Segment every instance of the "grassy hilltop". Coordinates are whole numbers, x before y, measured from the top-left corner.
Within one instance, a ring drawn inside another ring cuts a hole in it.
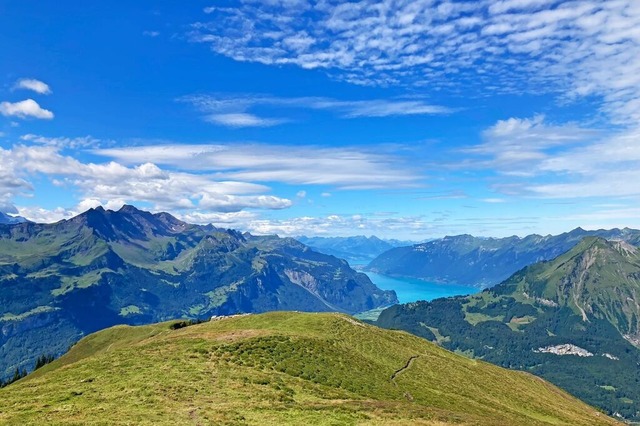
[[[512,371],[454,354],[422,339],[403,332],[385,330],[361,323],[346,315],[276,312],[223,319],[173,330],[171,322],[139,327],[117,326],[85,337],[64,356],[24,379],[0,390],[0,422],[4,424],[168,424],[262,424],[386,424],[561,425],[608,425],[616,422],[545,381],[526,373]]]

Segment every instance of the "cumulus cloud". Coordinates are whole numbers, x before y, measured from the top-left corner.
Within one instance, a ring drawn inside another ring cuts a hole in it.
[[[233,1],[224,7],[212,6],[206,9],[203,21],[192,24],[188,37],[192,42],[205,43],[215,52],[243,62],[256,62],[271,65],[294,65],[307,69],[323,69],[337,78],[358,84],[426,86],[440,88],[512,93],[559,93],[566,98],[596,96],[603,98],[603,108],[617,121],[631,123],[640,120],[640,30],[640,4],[633,0],[603,1],[591,0],[568,1],[554,0],[449,1],[419,0],[363,0],[355,2],[330,0],[318,2],[270,2]]]
[[[15,197],[27,195],[31,193],[34,189],[31,183],[18,173],[21,167],[21,165],[10,150],[6,150],[0,147],[0,163],[3,167],[0,167],[0,211],[13,213],[17,213],[14,206],[13,201]]]
[[[16,117],[24,119],[26,118],[49,119],[54,119],[54,114],[50,111],[42,108],[37,102],[32,99],[29,99],[13,103],[4,101],[0,103],[0,114],[9,117]]]
[[[21,206],[17,208],[19,215],[31,221],[39,223],[54,223],[65,219],[69,219],[82,212],[82,211],[60,207],[49,209],[36,206]]]
[[[468,231],[468,227],[471,223],[477,235],[513,235],[515,229],[522,229],[522,226],[534,226],[544,222],[546,218],[516,217],[510,215],[481,218],[462,216],[456,219],[443,220],[441,212],[430,212],[420,215],[404,216],[393,213],[383,212],[367,214],[332,214],[321,216],[305,216],[281,219],[270,219],[244,213],[233,216],[225,216],[223,221],[211,221],[219,226],[229,226],[258,235],[268,235],[275,234],[294,237],[299,235],[316,236],[335,236],[376,235],[380,237],[419,240],[460,234]],[[197,223],[198,215],[188,216]],[[209,215],[202,223],[208,223]]]
[[[572,122],[559,124],[547,123],[543,115],[537,115],[531,118],[511,118],[504,120],[500,120],[482,133],[483,143],[478,145],[467,147],[460,150],[463,154],[471,154],[473,159],[460,163],[459,167],[479,166],[493,169],[499,173],[512,175],[529,176],[538,173],[543,161],[551,159],[563,151],[578,147],[583,147],[597,140],[603,134],[598,129],[586,128]]]
[[[228,179],[219,179],[215,176],[203,173],[193,173],[171,170],[165,170],[148,161],[130,166],[126,166],[114,161],[103,163],[85,163],[73,157],[61,154],[61,146],[55,145],[15,145],[9,150],[0,149],[0,162],[3,166],[0,170],[0,203],[10,203],[17,195],[29,195],[34,189],[30,181],[34,176],[47,176],[56,186],[64,186],[75,189],[83,196],[85,205],[132,202],[151,204],[154,208],[167,210],[196,209],[223,212],[233,212],[248,208],[263,209],[282,209],[291,206],[292,202],[288,199],[266,194],[270,189],[264,185]]]
[[[452,166],[459,169],[485,169],[502,176],[500,182],[492,184],[492,189],[510,196],[532,196],[544,198],[627,197],[640,196],[640,149],[640,128],[617,129],[606,132],[581,126],[575,123],[552,124],[546,122],[542,115],[527,119],[513,118],[499,121],[483,132],[484,143],[459,150],[466,157]]]
[[[33,91],[39,94],[47,95],[52,93],[50,87],[45,83],[41,81],[34,79],[30,79],[26,78],[18,80],[14,86],[14,89],[24,89]]]

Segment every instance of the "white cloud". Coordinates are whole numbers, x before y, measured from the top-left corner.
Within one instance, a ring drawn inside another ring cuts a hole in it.
[[[85,148],[96,148],[101,145],[101,141],[90,136],[72,138],[66,137],[48,137],[32,134],[25,134],[19,138],[24,141],[33,142],[44,145],[53,146],[60,148],[80,149]]]
[[[307,195],[306,191],[302,190],[301,190],[296,193],[296,197],[301,198],[305,198]]]
[[[635,0],[598,1],[594,0],[563,1],[559,0],[447,1],[422,0],[406,1],[384,0],[362,0],[355,2],[328,0],[291,7],[288,2],[236,2],[235,6],[206,8],[205,21],[194,23],[188,35],[191,41],[206,44],[216,53],[244,62],[256,62],[271,65],[294,65],[307,69],[323,69],[336,78],[358,84],[399,85],[455,90],[463,88],[470,93],[558,93],[567,99],[590,96],[602,97],[604,110],[617,122],[632,123],[640,121],[640,7]]]
[[[7,150],[0,148],[0,178],[0,209],[3,211],[15,212],[15,208],[13,205],[13,199],[18,196],[22,196],[29,195],[34,189],[32,184],[19,174],[22,165],[17,161],[11,150]]]
[[[238,229],[243,230],[247,230],[247,224],[254,220],[259,216],[254,212],[249,211],[229,212],[225,213],[217,212],[205,212],[197,210],[193,210],[185,213],[178,213],[177,217],[185,222],[199,224],[212,224],[217,227]]]
[[[321,197],[331,197],[332,195],[331,193],[327,192],[323,192],[322,194],[321,192]]]
[[[105,203],[102,203],[99,199],[93,198],[88,198],[80,201],[74,210],[77,212],[83,212],[87,210],[101,206],[106,209],[117,211],[127,202],[123,199],[119,199],[109,200]]]
[[[538,173],[543,161],[556,157],[559,152],[586,146],[599,138],[603,133],[595,129],[585,128],[576,123],[546,124],[544,115],[538,115],[528,119],[512,118],[501,120],[483,132],[483,143],[462,149],[461,153],[473,155],[469,162],[461,162],[458,167],[480,166],[484,168],[490,168],[502,174],[529,176]]]
[[[4,101],[0,103],[0,114],[10,117],[26,118],[30,117],[40,119],[52,119],[55,115],[50,111],[42,108],[37,102],[32,99],[28,99],[26,100],[13,103]]]
[[[223,114],[211,114],[206,117],[206,121],[225,126],[230,127],[268,127],[277,125],[282,123],[284,120],[261,118],[252,114],[244,113],[225,113]]]
[[[64,219],[68,219],[82,212],[82,211],[71,210],[60,207],[50,209],[34,206],[26,206],[28,207],[19,206],[17,209],[20,216],[21,216],[31,221],[39,223],[53,223]]]
[[[443,221],[440,214],[435,213],[413,216],[406,216],[372,213],[374,214],[333,214],[325,216],[306,216],[281,219],[267,219],[259,217],[248,217],[233,221],[234,227],[248,231],[256,235],[264,235],[277,234],[281,236],[334,236],[375,235],[385,238],[402,238],[420,240],[427,238],[440,237],[468,232],[468,227],[471,222],[477,235],[493,235],[497,233],[509,235],[513,235],[513,229],[525,225],[534,225],[542,222],[544,218],[527,218],[510,216],[485,218],[464,217]]]
[[[14,86],[15,89],[24,89],[33,91],[39,94],[47,95],[52,93],[50,87],[45,83],[41,81],[34,79],[19,79]]]
[[[66,219],[69,219],[90,209],[100,206],[112,210],[119,210],[125,204],[124,200],[110,200],[104,203],[97,199],[82,199],[74,208],[55,207],[57,208],[48,209],[37,206],[20,206],[15,210],[19,215],[37,223],[51,223]]]
[[[158,31],[143,31],[143,35],[149,37],[154,38],[159,36],[160,34],[160,32]]]
[[[344,101],[318,98],[308,103],[308,108],[335,110],[341,113],[343,118],[376,117],[404,116],[409,115],[441,115],[453,113],[453,109],[437,105],[432,105],[420,100],[410,100],[406,99],[392,100],[374,100]]]
[[[574,198],[597,197],[615,198],[640,196],[640,144],[640,128],[617,129],[606,132],[582,127],[575,123],[548,124],[541,115],[528,119],[513,118],[500,121],[483,132],[484,143],[461,150],[465,157],[452,166],[457,169],[486,169],[501,176],[500,181],[492,185],[494,190],[513,196],[531,196],[543,198]]]
[[[501,0],[495,1],[489,6],[489,12],[496,14],[518,10],[525,10],[529,11],[532,9],[539,9],[543,7],[547,7],[552,5],[558,1],[556,0]]]
[[[143,162],[129,167],[113,161],[106,163],[84,163],[73,157],[60,154],[60,145],[15,145],[9,150],[0,149],[0,162],[3,166],[0,170],[0,203],[10,204],[15,197],[21,195],[30,195],[33,190],[30,180],[37,176],[44,176],[50,179],[54,185],[72,188],[82,195],[86,203],[99,203],[104,206],[127,202],[146,203],[152,205],[156,209],[177,210],[184,209],[201,209],[206,211],[231,212],[248,208],[263,209],[282,209],[291,206],[292,202],[285,198],[263,194],[270,189],[263,185],[235,180],[218,178],[208,174],[164,170],[151,162]]]
[[[232,96],[219,94],[212,95],[201,94],[182,97],[179,101],[191,103],[198,109],[206,114],[205,119],[216,124],[233,127],[265,127],[280,124],[288,121],[283,119],[263,118],[247,112],[250,108],[267,107],[283,110],[290,108],[321,110],[330,111],[342,118],[349,119],[365,117],[383,117],[417,115],[443,115],[453,113],[453,109],[438,105],[433,105],[421,99],[394,99],[388,100],[378,99],[350,101],[319,97],[299,97],[285,98],[261,95],[245,94]]]
[[[228,179],[253,182],[279,182],[300,185],[331,185],[344,189],[355,189],[416,186],[422,177],[420,173],[397,154],[398,147],[371,146],[367,147],[337,147],[333,148],[304,145],[291,146],[258,144],[232,144],[186,145],[170,144],[120,148],[103,149],[93,150],[96,154],[115,159],[126,164],[138,164],[145,161],[192,171],[206,171]]]

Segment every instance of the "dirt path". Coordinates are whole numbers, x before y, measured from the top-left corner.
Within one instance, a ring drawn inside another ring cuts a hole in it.
[[[416,355],[415,356],[411,356],[405,365],[401,368],[397,370],[391,375],[390,379],[394,384],[396,387],[397,385],[396,381],[395,383],[395,378],[400,374],[409,368],[410,368],[415,359],[416,359],[420,356]]]

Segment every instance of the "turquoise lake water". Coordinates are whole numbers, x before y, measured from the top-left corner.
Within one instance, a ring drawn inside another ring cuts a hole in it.
[[[473,294],[481,291],[479,288],[461,285],[436,283],[412,278],[406,278],[392,277],[362,270],[360,269],[369,262],[366,261],[349,261],[350,265],[356,269],[368,275],[372,282],[377,285],[380,289],[387,290],[394,290],[398,297],[400,303],[407,303],[422,300],[430,301],[434,299],[452,296]]]
[[[458,285],[434,283],[416,279],[391,277],[375,273],[361,271],[367,274],[373,283],[383,290],[394,290],[398,297],[400,303],[407,303],[422,300],[429,301],[438,298],[460,295],[467,295],[479,292],[480,288]]]

